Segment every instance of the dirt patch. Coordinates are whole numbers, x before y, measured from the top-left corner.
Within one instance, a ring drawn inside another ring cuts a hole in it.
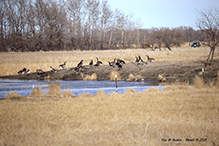
[[[187,81],[187,82],[191,83],[196,75],[202,76],[201,70],[202,72],[203,64],[204,60],[195,61],[187,60],[172,60],[168,61],[160,61],[148,62],[148,64],[138,65],[134,62],[130,62],[122,65],[122,68],[119,69],[118,67],[112,68],[107,65],[93,66],[86,65],[78,71],[75,71],[75,67],[66,69],[58,70],[55,72],[51,72],[49,71],[44,73],[38,74],[40,73],[34,73],[19,75],[2,76],[1,79],[8,79],[31,80],[83,80],[88,75],[90,76],[95,73],[96,75],[96,80],[110,80],[110,76],[111,72],[116,71],[120,76],[120,80],[129,80],[130,73],[134,77],[136,77],[135,81],[158,81],[158,75],[163,74],[166,79],[165,82],[183,82]],[[216,81],[219,69],[219,59],[213,62],[211,67],[205,68],[205,81]]]

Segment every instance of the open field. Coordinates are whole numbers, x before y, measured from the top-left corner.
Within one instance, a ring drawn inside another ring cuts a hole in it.
[[[152,88],[139,93],[132,89],[127,90],[125,94],[121,94],[113,93],[108,95],[101,91],[92,96],[86,93],[78,97],[73,97],[69,94],[60,95],[60,93],[56,94],[59,89],[52,87],[56,93],[51,92],[47,95],[43,95],[34,93],[29,97],[22,97],[18,99],[11,96],[4,100],[0,100],[0,145],[152,145],[150,146],[159,145],[219,145],[219,97],[218,82],[216,87],[206,88],[204,84],[197,79],[195,88],[185,86],[171,87],[167,87],[162,90],[156,88]],[[173,141],[178,139],[183,141]],[[172,141],[164,141],[170,139]]]
[[[104,64],[108,64],[107,60],[108,61],[113,61],[114,58],[119,58],[124,60],[127,62],[135,62],[135,56],[141,55],[143,60],[146,60],[146,55],[148,55],[155,58],[156,61],[173,60],[205,60],[209,52],[209,48],[205,47],[196,48],[186,47],[183,48],[173,48],[171,52],[167,49],[163,49],[163,51],[155,50],[157,51],[151,51],[151,49],[137,49],[115,50],[91,51],[78,51],[46,52],[25,52],[13,53],[15,52],[7,53],[0,53],[0,76],[7,75],[15,75],[20,70],[24,68],[30,69],[31,72],[35,72],[37,68],[45,71],[49,71],[50,66],[56,68],[65,61],[67,62],[67,68],[71,67],[75,67],[83,58],[84,62],[84,65],[88,65],[91,59],[95,61],[97,56]],[[218,49],[216,49],[215,58],[218,58]]]
[[[121,94],[113,93],[108,95],[101,91],[92,96],[86,93],[79,96],[73,96],[70,92],[60,93],[60,86],[51,85],[48,94],[44,95],[39,88],[35,88],[30,96],[26,97],[22,97],[15,93],[7,94],[5,99],[0,99],[0,145],[92,145],[149,145],[153,146],[166,145],[219,145],[219,73],[216,84],[212,82],[205,84],[197,75],[194,79],[194,86],[190,87],[188,83],[172,86],[168,86],[162,90],[155,88],[149,89],[139,93],[132,89],[127,90],[125,94]],[[180,64],[192,65],[187,67],[194,69],[191,62],[200,68],[200,62],[206,59],[209,49],[204,47],[199,48],[174,48],[172,52],[167,50],[159,51],[152,51],[140,49],[132,50],[87,51],[55,52],[11,53],[0,53],[1,67],[5,69],[0,71],[2,75],[13,74],[24,67],[29,68],[33,71],[38,68],[45,70],[49,70],[50,65],[55,67],[67,60],[67,67],[76,66],[78,62],[83,58],[86,64],[97,56],[106,65],[108,60],[113,60],[115,57],[134,62],[136,55],[141,55],[144,60],[146,59],[146,54],[156,59],[154,63],[149,63],[143,71],[142,69],[142,75],[146,75],[149,68],[156,68],[165,64],[164,69],[169,66],[178,65],[175,69],[180,70],[184,73],[186,68],[181,68]],[[215,53],[215,58],[218,59],[218,49]],[[127,74],[130,80],[135,76]],[[94,75],[89,77],[93,79],[99,77]],[[215,62],[212,68],[216,67]]]

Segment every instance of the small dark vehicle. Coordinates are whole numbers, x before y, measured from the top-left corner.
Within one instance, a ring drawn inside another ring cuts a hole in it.
[[[198,42],[195,42],[190,46],[195,48],[196,47],[200,47],[202,45]]]

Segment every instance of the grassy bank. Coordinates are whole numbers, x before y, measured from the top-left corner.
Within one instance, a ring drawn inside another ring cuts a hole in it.
[[[31,72],[35,72],[38,68],[48,72],[50,66],[56,68],[65,61],[67,62],[67,67],[75,67],[83,58],[85,66],[89,64],[90,60],[94,60],[95,63],[97,56],[104,64],[108,64],[108,61],[113,61],[114,58],[120,58],[126,61],[126,62],[135,61],[135,56],[141,55],[143,60],[146,60],[146,55],[148,55],[155,58],[156,61],[169,60],[194,60],[205,59],[209,52],[209,48],[205,47],[195,48],[187,47],[182,48],[173,48],[171,52],[167,49],[163,49],[162,51],[157,50],[152,52],[151,49],[137,49],[115,50],[91,51],[68,51],[56,52],[58,51],[52,52],[23,52],[13,53],[15,52],[9,53],[0,53],[0,76],[7,75],[15,75],[20,70],[24,68],[30,69]],[[217,49],[214,56],[218,55]]]
[[[186,86],[168,86],[162,90],[156,88],[152,88],[139,93],[132,89],[127,90],[124,94],[113,93],[108,95],[101,91],[92,96],[85,93],[81,96],[75,97],[68,92],[60,94],[58,85],[54,85],[50,86],[50,90],[47,95],[42,95],[40,89],[33,91],[31,97],[26,97],[7,99],[0,101],[0,145],[153,145],[200,145],[219,145],[219,94],[218,81],[215,87],[207,86],[197,78],[193,88]],[[173,141],[178,139],[183,141]],[[168,139],[172,139],[169,141],[164,141]]]

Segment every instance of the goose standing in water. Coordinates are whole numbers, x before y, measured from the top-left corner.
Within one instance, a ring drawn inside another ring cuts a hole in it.
[[[150,58],[147,54],[146,57],[147,55],[147,60],[151,62],[151,61],[156,60],[154,58]]]
[[[66,66],[66,62],[63,62],[65,63],[58,66],[61,67],[63,70]]]

